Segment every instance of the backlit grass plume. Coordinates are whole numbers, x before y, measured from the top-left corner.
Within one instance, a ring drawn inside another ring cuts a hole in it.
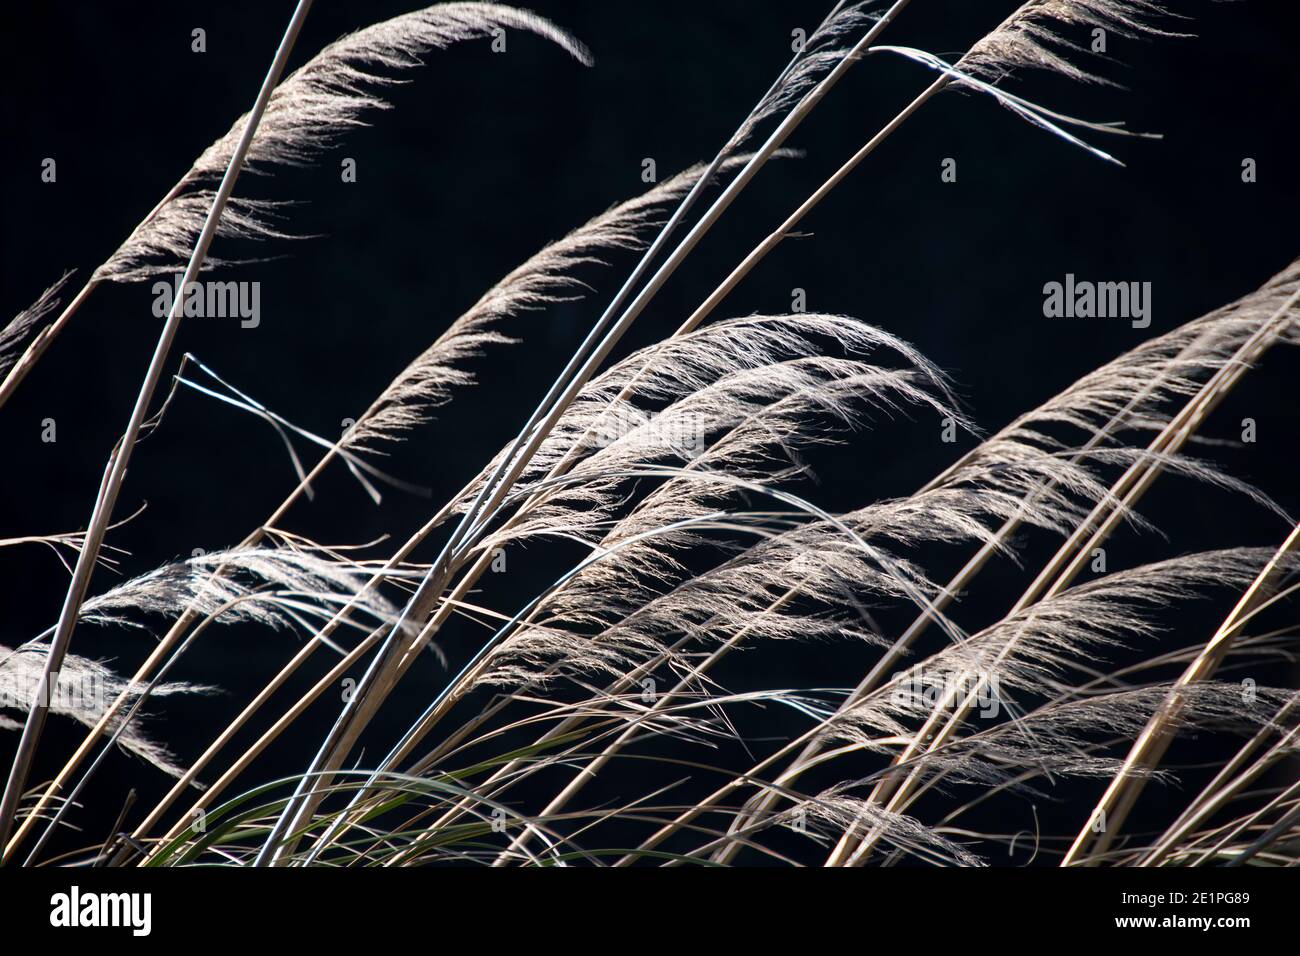
[[[1040,68],[1079,82],[1094,79],[1068,31],[1095,28],[1156,40],[1175,35],[1163,5],[1147,0],[1028,0],[948,58],[893,41],[898,13],[925,0],[837,4],[712,156],[551,241],[459,315],[431,315],[428,348],[382,372],[374,401],[337,442],[315,436],[209,373],[226,391],[179,379],[271,422],[292,450],[303,439],[323,449],[273,513],[234,545],[81,596],[70,592],[77,653],[64,656],[58,683],[94,677],[104,692],[92,703],[49,706],[90,729],[49,783],[11,774],[4,860],[42,863],[77,820],[86,786],[118,746],[140,757],[130,772],[176,777],[160,800],[132,810],[119,834],[64,859],[118,866],[692,865],[741,863],[985,865],[1006,860],[1013,834],[1035,829],[1029,799],[1060,792],[1072,816],[1067,831],[1037,833],[1034,860],[1073,866],[1300,864],[1300,791],[1262,784],[1296,756],[1300,709],[1295,688],[1256,685],[1250,667],[1293,660],[1298,531],[1278,502],[1191,451],[1207,418],[1270,349],[1300,342],[1300,259],[1238,300],[1129,349],[1002,427],[986,432],[962,407],[954,381],[899,335],[850,315],[819,313],[725,315],[727,297],[814,208],[934,95],[952,86],[989,94],[1019,117],[1109,159],[1077,136],[1117,130],[1056,113],[1007,90],[1012,74]],[[89,282],[139,280],[190,260],[215,201],[222,234],[271,239],[290,234],[279,207],[217,195],[228,169],[308,165],[387,105],[378,93],[434,51],[504,29],[532,32],[589,66],[587,48],[548,20],[498,4],[445,3],[365,28],[326,46],[212,145]],[[406,540],[327,549],[288,525],[290,508],[337,458],[380,501],[375,455],[402,460],[405,440],[432,435],[495,352],[527,341],[558,303],[588,303],[587,266],[637,258],[570,360],[507,445],[486,461],[455,460],[465,487],[433,507]],[[634,351],[618,351],[621,338],[752,179],[850,68],[869,70],[877,52],[906,56],[939,74],[746,256],[673,331]],[[212,690],[165,678],[196,640],[221,641],[210,623],[265,631],[282,663],[194,753],[168,753],[162,720],[140,729],[150,699]],[[1275,544],[1176,554],[1133,567],[1089,565],[1117,527],[1160,530],[1144,505],[1168,481],[1201,482],[1276,518]],[[831,509],[819,502],[814,463],[832,445],[872,458],[907,453],[880,430],[969,435],[974,445],[908,494]],[[0,731],[23,731],[17,766],[50,741],[20,721],[65,624],[0,655]],[[1167,798],[1169,818],[1154,831],[1125,826],[1145,790],[1181,779],[1165,752],[1188,730],[1234,742],[1231,757]],[[868,664],[823,687],[747,671],[743,662],[816,654],[840,642]],[[56,285],[0,333],[0,353],[10,367],[0,404],[72,311],[17,351],[55,306]],[[136,661],[98,664],[94,643],[105,628],[158,629],[158,642]],[[547,570],[547,580],[527,599],[507,604],[483,575],[507,559]],[[980,575],[994,559],[1021,562],[1032,582],[1014,593]],[[436,666],[438,686],[404,713],[394,692]],[[274,779],[264,754],[293,745],[298,772]],[[89,535],[58,538],[94,568],[102,542]],[[960,601],[976,590],[996,614],[972,621]],[[1040,566],[1026,540],[1054,546]]]

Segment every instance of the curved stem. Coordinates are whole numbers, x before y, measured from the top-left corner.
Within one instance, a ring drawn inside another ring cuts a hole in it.
[[[126,429],[110,458],[60,615],[47,659],[0,805],[0,844],[7,844],[24,787],[48,711],[49,698],[67,649],[133,450],[183,316],[182,301],[178,295],[167,317]],[[299,0],[216,194],[193,251],[182,282],[184,288],[196,280],[274,87],[276,86],[313,0]],[[6,859],[13,848],[5,846]]]

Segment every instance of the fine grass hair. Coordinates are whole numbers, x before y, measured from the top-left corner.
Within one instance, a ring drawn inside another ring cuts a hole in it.
[[[1070,148],[1118,162],[1094,142],[1124,129],[1063,114],[1012,92],[1012,79],[1040,70],[1083,84],[1098,80],[1077,30],[1174,43],[1188,23],[1152,0],[1028,0],[952,56],[894,42],[899,13],[926,0],[836,3],[712,156],[611,207],[577,211],[571,232],[545,245],[457,316],[430,326],[426,349],[393,362],[369,407],[337,438],[314,435],[171,344],[183,316],[174,306],[83,532],[9,539],[0,548],[44,544],[75,564],[59,621],[0,654],[0,733],[16,742],[0,815],[0,850],[6,863],[45,864],[78,824],[90,780],[125,750],[131,775],[164,775],[167,789],[57,861],[98,866],[710,865],[984,865],[1005,861],[1018,832],[1034,833],[1034,862],[1066,866],[1300,865],[1300,785],[1272,785],[1300,744],[1300,690],[1239,678],[1255,663],[1292,661],[1300,527],[1263,491],[1190,452],[1205,421],[1268,352],[1300,342],[1300,258],[1237,300],[1132,347],[992,432],[962,407],[960,383],[891,329],[840,313],[717,314],[747,275],[886,140],[937,95],[958,90],[993,123],[1025,120]],[[291,226],[291,200],[243,197],[237,175],[319,163],[351,132],[391,108],[382,94],[456,43],[483,48],[503,31],[529,34],[555,56],[600,69],[585,44],[542,16],[494,3],[439,3],[350,33],[286,73],[309,2],[299,3],[255,104],[207,149],[75,294],[67,273],[0,331],[0,411],[97,286],[250,264],[207,255],[214,236],[312,250]],[[106,541],[132,447],[157,428],[180,392],[218,399],[270,424],[286,445],[298,480],[259,526],[231,529],[229,546],[180,561],[149,555],[151,571],[104,587],[101,572],[123,555]],[[519,408],[516,436],[485,462],[452,457],[464,487],[429,507],[405,540],[325,545],[296,524],[295,505],[342,467],[375,506],[419,490],[398,478],[406,441],[440,429],[496,354],[525,344],[558,306],[587,309],[591,328],[531,413]],[[826,96],[849,69],[869,72],[883,52],[916,72],[916,95],[743,257],[723,277],[676,329],[637,349],[618,348],[627,331],[769,160],[798,161],[786,142],[811,111],[846,108]],[[1169,481],[1197,482],[1271,515],[1279,532],[1270,546],[1203,549],[1121,568],[1090,567],[1098,550],[1121,526],[1159,536],[1141,505]],[[197,642],[219,640],[214,624],[256,628],[279,655],[279,670],[205,733],[200,752],[174,753],[151,703],[232,693],[168,676]],[[833,510],[819,502],[815,462],[831,446],[884,455],[877,431],[941,423],[971,446],[911,493]],[[851,644],[872,662],[831,686],[727,686],[742,660]],[[484,586],[484,574],[507,558],[549,569],[548,581],[524,602],[509,605]],[[48,781],[30,774],[48,713],[86,728]],[[1167,751],[1191,732],[1222,743],[1203,782],[1184,790]],[[396,737],[383,720],[417,668],[441,682]],[[1160,827],[1125,826],[1148,787],[1170,787]],[[142,636],[137,657],[103,661],[94,644],[105,628]],[[1031,802],[1059,791],[1070,815],[1065,830],[1040,832]],[[1011,593],[982,570],[1018,563],[1032,579]],[[1000,609],[994,620],[970,621],[960,601],[975,590]],[[587,277],[633,258],[604,303]],[[275,777],[265,755],[293,741],[297,773]],[[1038,563],[1030,542],[1055,549]]]

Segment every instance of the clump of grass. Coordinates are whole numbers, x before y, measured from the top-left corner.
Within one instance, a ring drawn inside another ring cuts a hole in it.
[[[988,863],[1009,835],[976,831],[965,818],[991,802],[1024,819],[1019,796],[1069,776],[1102,781],[1098,803],[1078,806],[1074,832],[1041,835],[1040,854],[1066,865],[1296,862],[1300,791],[1260,791],[1258,780],[1295,750],[1297,693],[1215,680],[1238,656],[1285,655],[1294,630],[1256,631],[1257,619],[1294,589],[1296,530],[1274,547],[1187,554],[1077,582],[1090,556],[1121,523],[1145,524],[1136,507],[1164,472],[1220,486],[1280,512],[1263,494],[1183,452],[1202,423],[1270,347],[1296,341],[1300,260],[1240,300],[1127,351],[991,435],[913,494],[832,514],[805,492],[806,450],[825,443],[868,442],[874,422],[906,414],[943,419],[974,434],[944,373],[898,336],[843,315],[801,314],[712,319],[729,294],[836,186],[931,98],[952,87],[987,93],[1020,117],[1108,159],[1080,137],[1118,129],[1065,116],[1005,91],[1000,81],[1028,66],[1090,80],[1059,32],[1064,25],[1164,36],[1162,8],[1149,0],[1028,0],[950,64],[926,51],[879,42],[909,2],[838,4],[712,158],[593,218],[513,270],[408,364],[337,443],[312,436],[222,381],[207,391],[325,449],[277,509],[232,549],[163,569],[87,599],[131,446],[142,432],[180,314],[173,311],[85,534],[41,539],[78,552],[73,582],[58,625],[0,658],[0,703],[28,714],[24,728],[0,821],[4,858],[35,863],[115,744],[178,778],[163,798],[84,854],[96,864],[161,866],[214,861],[251,865],[729,863],[765,855],[789,863],[791,839],[829,865]],[[430,52],[507,27],[531,31],[587,63],[585,47],[546,20],[496,4],[441,4],[360,31],[332,44],[281,83],[279,76],[309,3],[300,4],[255,108],[210,148],[8,370],[2,403],[98,282],[132,282],[185,263],[192,279],[216,233],[281,240],[271,207],[233,195],[240,167],[308,164],[382,102],[375,91]],[[521,317],[582,293],[575,271],[616,249],[643,254],[515,438],[393,552],[369,560],[281,528],[290,508],[337,458],[379,502],[386,475],[372,463],[473,382],[472,362],[517,340]],[[744,188],[849,69],[879,51],[904,56],[940,73],[743,259],[670,337],[611,362],[618,341]],[[209,625],[235,619],[303,632],[307,640],[197,758],[181,761],[141,734],[137,715],[150,696],[207,689],[163,680]],[[836,688],[725,689],[719,665],[740,651],[815,640],[859,642],[875,650],[874,666]],[[1175,736],[1184,729],[1246,733],[1247,742],[1159,833],[1126,833],[1124,823]],[[455,614],[483,626],[484,641],[395,742],[376,739],[374,718]],[[1022,530],[1061,538],[1059,549],[995,621],[970,632],[949,612],[993,557],[1018,555]],[[153,651],[127,680],[68,650],[77,622],[138,625],[141,612],[174,618]],[[475,586],[498,555],[525,544],[560,561],[576,542],[584,555],[520,608],[481,604]],[[27,771],[49,708],[91,728],[51,783],[27,791]],[[113,699],[80,709],[28,703],[17,687],[101,671]],[[759,754],[728,746],[748,708],[788,708],[807,725]],[[1167,614],[1215,590],[1240,597],[1223,624],[1168,648]],[[257,760],[290,726],[318,731],[322,743],[292,779],[266,781]],[[52,313],[57,285],[0,334],[7,355]],[[867,611],[882,606],[908,609],[915,620],[897,634]],[[323,695],[360,666],[358,686],[334,714]],[[946,581],[935,555],[955,547],[970,555]],[[624,794],[615,802],[583,800],[597,779]],[[227,747],[260,717],[262,734],[235,756]],[[300,670],[316,678],[296,699],[279,693]],[[412,560],[426,542],[439,548],[427,565]],[[1140,663],[1107,663],[1137,649]]]

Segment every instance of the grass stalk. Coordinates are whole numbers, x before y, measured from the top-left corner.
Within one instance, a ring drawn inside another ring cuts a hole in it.
[[[298,804],[322,768],[336,769],[395,681],[386,672],[397,666],[400,654],[396,638],[406,617],[418,619],[428,612],[432,592],[441,591],[454,570],[450,562],[462,538],[468,539],[480,515],[492,515],[565,409],[653,297],[767,160],[881,31],[906,7],[910,0],[897,0],[838,64],[789,114],[684,238],[615,322],[615,313],[669,237],[675,222],[664,228],[611,305],[607,308],[525,425],[460,522],[443,551],[364,676],[355,696],[347,703],[273,832],[269,837],[258,862],[269,862],[272,844],[291,828],[290,811],[301,821],[305,813]],[[416,642],[417,649],[437,631],[426,627]],[[710,168],[721,163],[721,152]],[[376,683],[385,688],[376,692]]]
[[[129,460],[183,317],[182,300],[178,295],[169,312],[125,432],[110,459],[51,644],[46,662],[0,805],[0,844],[8,845],[18,807],[48,710],[49,699],[70,640],[126,471]],[[312,0],[300,0],[257,97],[231,161],[226,170],[185,271],[182,288],[196,280],[267,103],[285,67]]]
[[[1235,636],[1253,607],[1263,599],[1265,590],[1279,572],[1281,562],[1300,545],[1300,524],[1297,524],[1272,558],[1242,595],[1227,618],[1176,682],[1166,702],[1151,718],[1134,743],[1121,768],[1115,775],[1062,861],[1062,866],[1091,865],[1087,853],[1094,855],[1105,853],[1112,843],[1141,792],[1145,781],[1139,772],[1156,767],[1175,736],[1182,705],[1182,691],[1191,684],[1207,680],[1212,677],[1231,647]],[[1094,834],[1092,823],[1096,820],[1105,820],[1104,828]]]
[[[1017,614],[1037,601],[1056,596],[1068,587],[1087,561],[1092,550],[1111,533],[1163,470],[1161,461],[1145,463],[1141,459],[1130,466],[1052,558],[1007,615]],[[1167,456],[1177,454],[1207,416],[1282,333],[1300,297],[1299,289],[1237,350],[1167,424],[1148,446],[1148,455]],[[910,746],[897,758],[900,762],[922,745],[933,748],[943,743],[960,725],[974,703],[975,695],[970,693],[935,732],[948,705],[956,702],[952,692],[936,707]],[[922,769],[918,768],[903,781],[890,777],[879,784],[873,799],[888,800],[887,809],[898,810],[917,784]],[[865,841],[853,851],[858,836],[847,831],[829,860],[832,864],[862,859],[870,841]],[[998,663],[1014,649],[1014,639],[999,654]]]

